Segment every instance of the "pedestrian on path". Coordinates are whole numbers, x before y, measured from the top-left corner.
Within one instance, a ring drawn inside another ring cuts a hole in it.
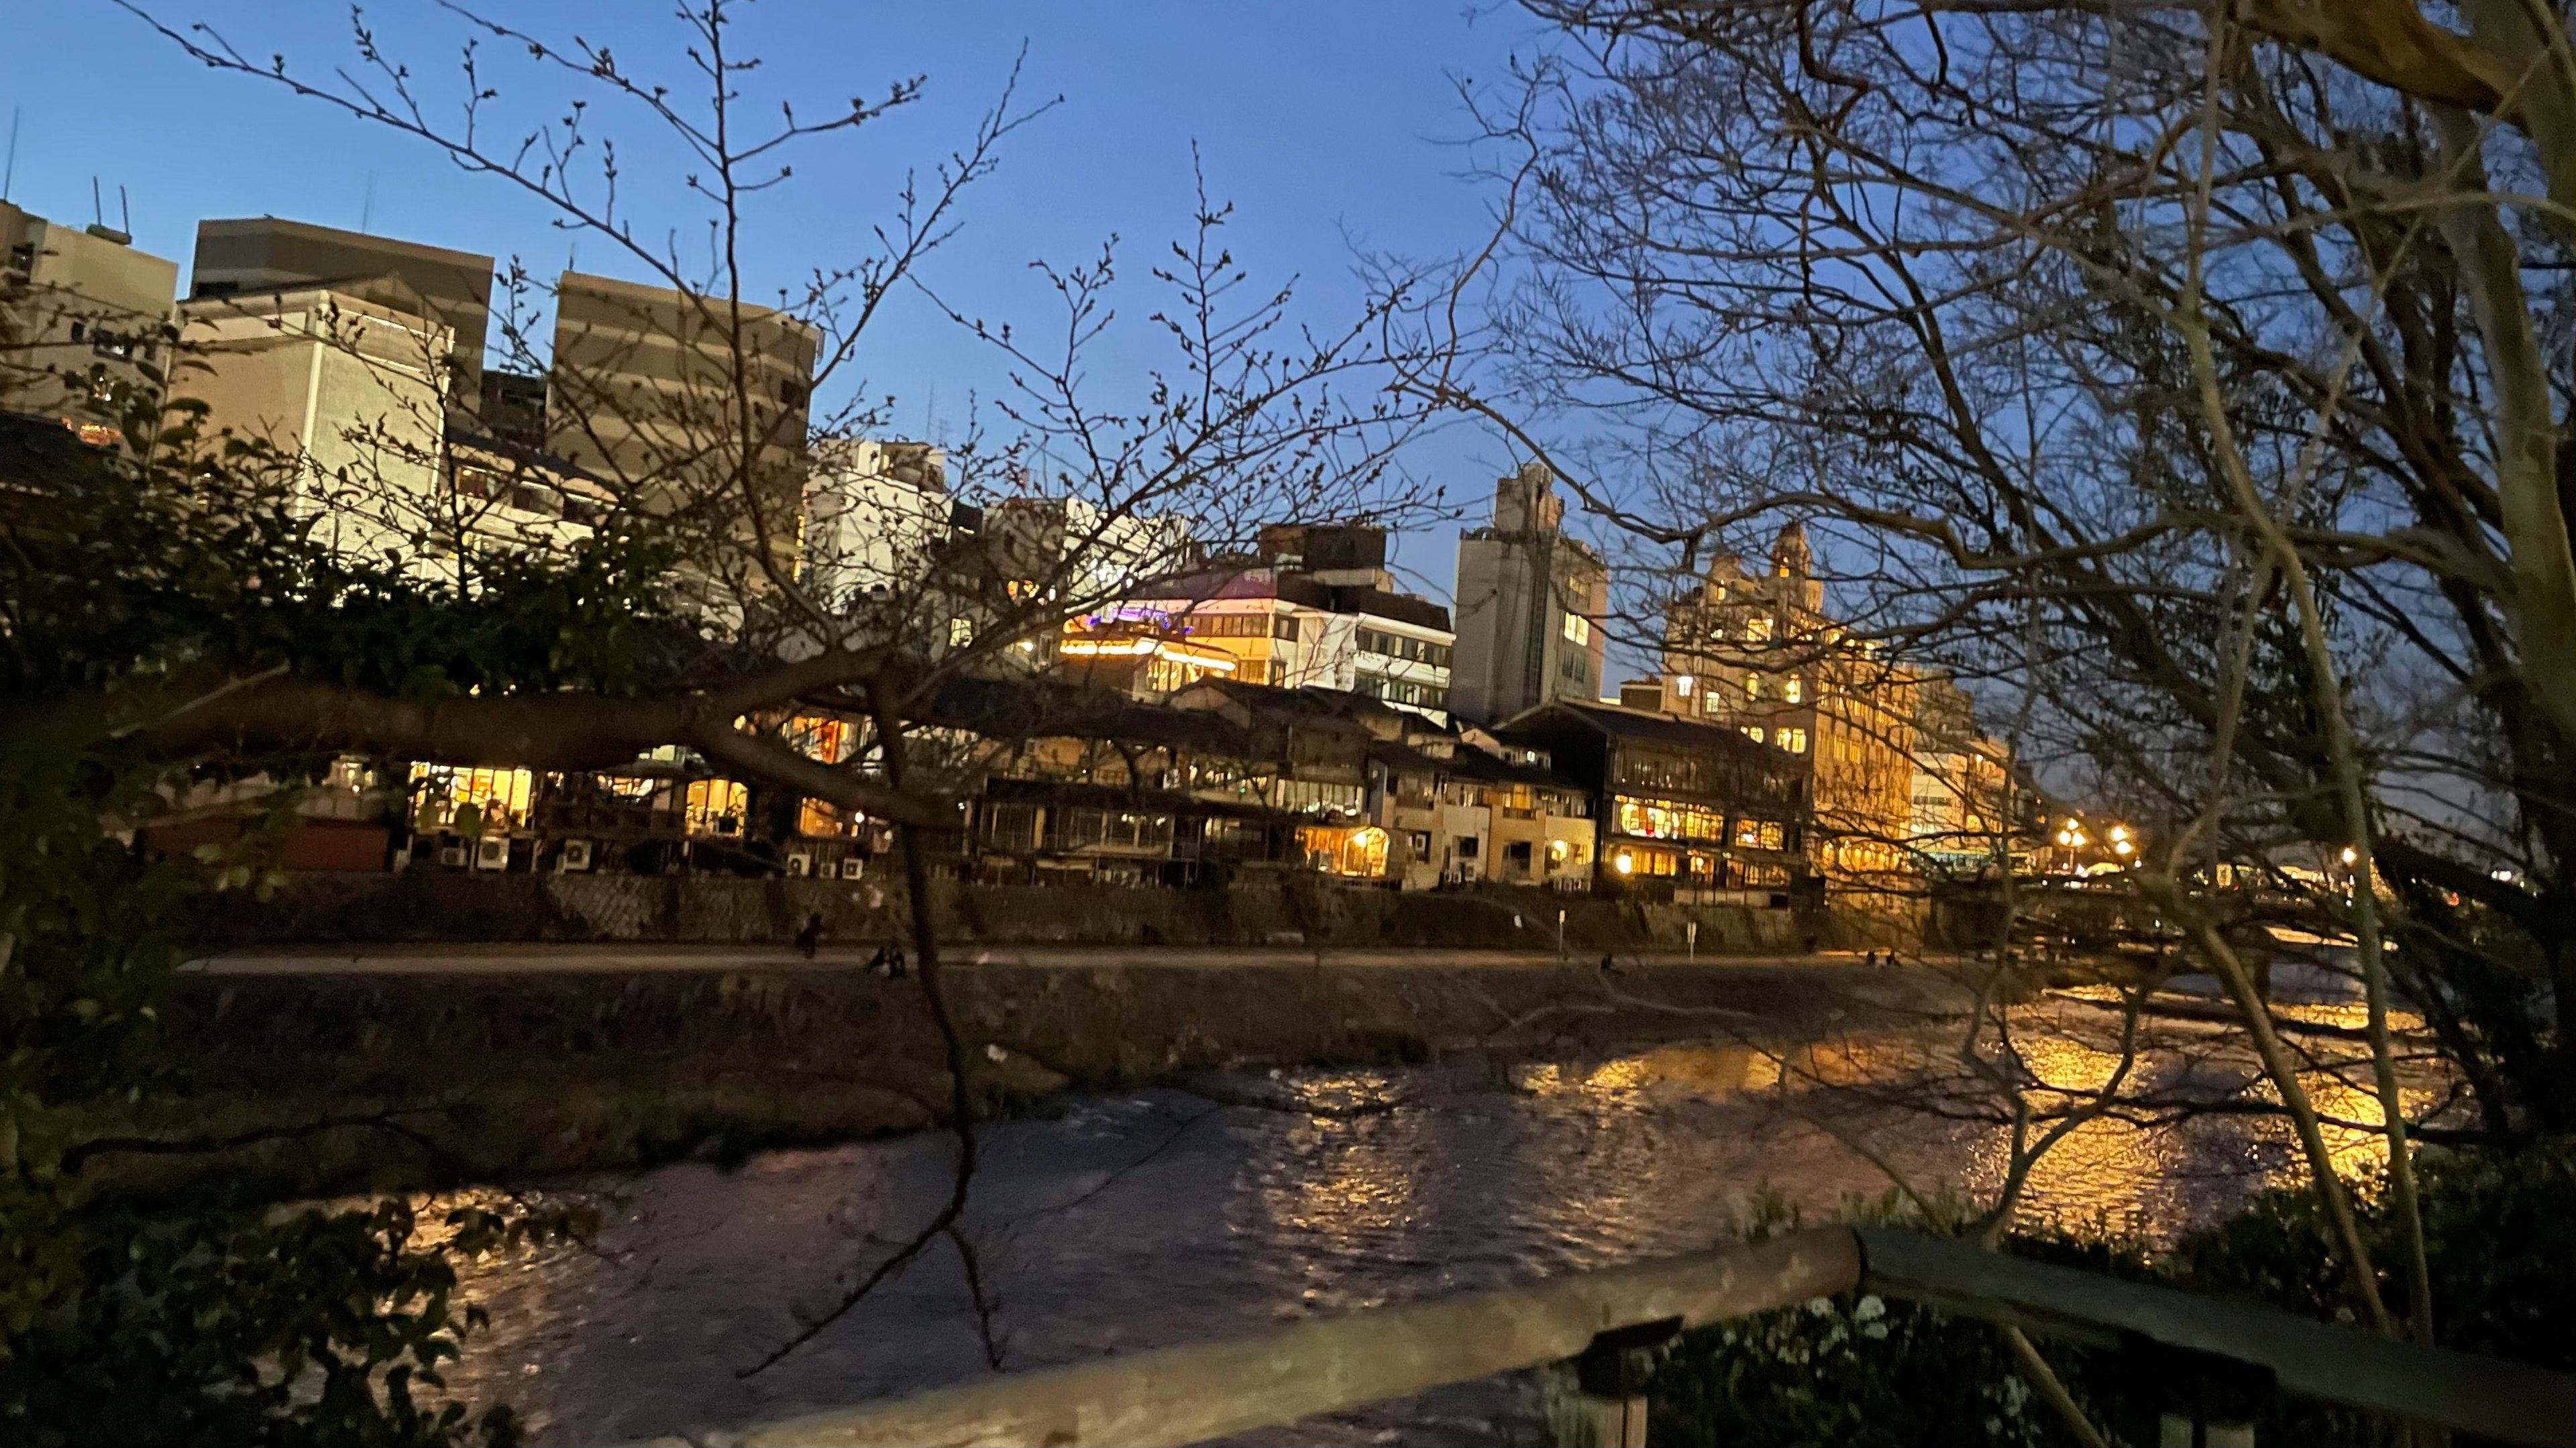
[[[809,914],[809,919],[794,937],[795,945],[806,960],[814,960],[825,933],[824,918],[820,912]]]

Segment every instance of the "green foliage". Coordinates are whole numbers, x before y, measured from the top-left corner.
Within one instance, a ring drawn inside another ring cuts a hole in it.
[[[1685,1334],[1651,1384],[1650,1431],[1656,1444],[1867,1445],[2056,1443],[2067,1437],[2051,1409],[2030,1389],[1992,1325],[1912,1304],[1849,1293]],[[2576,1364],[2576,1143],[2557,1141],[2522,1151],[2424,1152],[2417,1162],[2434,1281],[2438,1342],[2448,1347],[2570,1371]],[[2135,1235],[2109,1230],[2014,1235],[2004,1249],[2047,1262],[2276,1306],[2317,1320],[2353,1321],[2328,1228],[2310,1190],[2265,1191],[2229,1218],[2151,1258]],[[2400,1441],[2387,1419],[2284,1395],[2256,1423],[2258,1442],[2370,1445]],[[2124,1402],[2144,1399],[2119,1353],[2044,1346],[2060,1377],[2097,1424],[2121,1424]],[[2357,1206],[2389,1302],[2406,1300],[2396,1225],[2375,1182],[2356,1183]],[[1927,1211],[1894,1197],[1848,1206],[1846,1216],[1935,1232],[1955,1231],[1965,1215],[1952,1203],[1935,1201]],[[1763,1205],[1746,1233],[1757,1239],[1797,1225],[1797,1214],[1774,1200]]]
[[[1654,1444],[1854,1445],[1858,1448],[1905,1448],[1926,1443],[2036,1445],[2056,1440],[2048,1410],[2014,1371],[1994,1329],[1900,1301],[1850,1293],[1688,1333],[1653,1381],[1648,1426]]]
[[[93,455],[66,460],[0,448],[0,596],[5,596],[6,628],[0,630],[0,696],[24,703],[199,666],[238,675],[276,669],[389,694],[424,698],[479,689],[585,687],[612,694],[636,692],[669,663],[670,644],[689,633],[663,597],[674,551],[668,539],[622,513],[569,548],[478,550],[467,577],[425,564],[425,558],[348,556],[312,536],[320,510],[298,504],[298,466],[266,445],[199,436],[200,409],[181,403],[160,418],[157,439],[137,456]]]
[[[2568,1371],[2576,1369],[2576,1197],[2576,1142],[2552,1139],[2518,1150],[2423,1151],[2417,1158],[2417,1180],[2433,1283],[2436,1341],[2447,1347]],[[2285,1189],[2265,1193],[2222,1224],[2180,1241],[2165,1267],[2176,1281],[2213,1293],[2244,1295],[2314,1318],[2350,1322],[2354,1317],[2331,1251],[2331,1232],[2312,1193]],[[2313,1403],[2284,1399],[2258,1428],[2258,1441],[2395,1442],[2387,1424]],[[2397,1223],[2378,1179],[2356,1183],[2356,1206],[2386,1301],[2401,1305],[2408,1299]]]
[[[273,829],[201,858],[163,858],[139,840],[188,771],[141,761],[94,711],[60,706],[193,670],[218,681],[279,669],[412,697],[478,688],[633,688],[656,661],[650,641],[668,624],[655,592],[667,559],[653,539],[609,533],[568,554],[493,556],[470,588],[389,562],[349,563],[317,545],[292,498],[291,471],[261,449],[203,444],[182,407],[138,460],[63,448],[40,432],[0,436],[0,694],[14,716],[0,732],[0,1272],[0,1442],[37,1445],[102,1443],[432,1445],[513,1439],[510,1414],[443,1403],[439,1373],[478,1318],[456,1295],[458,1259],[584,1230],[576,1214],[462,1208],[423,1222],[408,1202],[284,1210],[206,1188],[180,1198],[126,1199],[85,1178],[67,1123],[80,1108],[180,1089],[161,1035],[177,905],[194,891],[261,887]],[[293,761],[208,759],[195,769],[293,778]]]
[[[120,841],[111,823],[146,818],[160,800],[148,771],[120,770],[97,755],[37,733],[0,743],[0,1002],[10,1047],[0,1073],[0,1440],[23,1444],[153,1443],[430,1445],[514,1438],[506,1408],[469,1418],[459,1405],[421,1403],[476,1315],[456,1304],[454,1259],[582,1229],[576,1216],[459,1208],[428,1233],[402,1200],[357,1208],[278,1211],[213,1195],[143,1204],[96,1192],[66,1165],[65,1107],[173,1086],[159,1050],[160,1010],[175,954],[165,930],[171,906],[206,877],[195,861],[164,859]],[[242,878],[232,861],[216,861],[215,881]]]
[[[1774,1448],[1832,1445],[1897,1448],[1929,1443],[2021,1447],[2058,1441],[2063,1435],[2050,1409],[2014,1371],[2010,1352],[1991,1325],[1873,1294],[1845,1293],[1685,1333],[1650,1383],[1649,1433],[1655,1444],[1759,1444]],[[1935,1232],[1955,1231],[1966,1215],[1955,1203],[1935,1200],[1927,1210],[1893,1194],[1873,1202],[1847,1204],[1847,1216]],[[1745,1235],[1757,1240],[1801,1225],[1799,1213],[1776,1198],[1760,1203]]]

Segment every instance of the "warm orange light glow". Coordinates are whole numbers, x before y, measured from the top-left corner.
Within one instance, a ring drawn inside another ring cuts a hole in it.
[[[1216,672],[1232,672],[1239,664],[1233,655],[1217,650],[1200,648],[1176,641],[1152,639],[1111,639],[1107,640],[1068,638],[1059,645],[1059,653],[1073,656],[1160,656],[1178,660]]]

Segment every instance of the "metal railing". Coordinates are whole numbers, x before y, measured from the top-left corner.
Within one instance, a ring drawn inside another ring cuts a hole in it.
[[[2287,1391],[2509,1442],[2576,1447],[2576,1378],[2523,1365],[2404,1343],[2287,1314],[2037,1263],[1899,1230],[1835,1227],[1500,1290],[1315,1320],[1240,1339],[1182,1346],[1063,1368],[982,1379],[898,1400],[865,1403],[747,1427],[657,1440],[706,1448],[764,1445],[1181,1445],[1420,1393],[1447,1385],[1568,1360],[1579,1363],[1586,1394],[1606,1410],[1599,1442],[1643,1445],[1643,1399],[1615,1379],[1625,1351],[1694,1328],[1857,1288],[2100,1346],[2148,1344],[2183,1356],[2234,1363]]]

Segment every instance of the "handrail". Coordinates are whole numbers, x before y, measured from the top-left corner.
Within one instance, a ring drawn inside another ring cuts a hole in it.
[[[752,1448],[756,1445],[1128,1445],[1169,1448],[1573,1357],[1604,1331],[1678,1318],[1685,1325],[1701,1325],[1848,1290],[1859,1281],[1861,1257],[1849,1230],[1829,1228],[1791,1234],[1764,1242],[1555,1278],[1534,1285],[1324,1318],[1245,1338],[1157,1350],[1079,1366],[987,1378],[894,1401],[867,1403],[734,1430],[654,1440],[696,1448]]]
[[[2512,1442],[2545,1445],[2576,1444],[2576,1378],[2518,1363],[2414,1344],[2272,1310],[2045,1264],[1910,1232],[1860,1226],[1864,1289],[2053,1335],[2110,1345],[2123,1330],[2174,1347],[2267,1368],[2281,1388],[2312,1397]]]
[[[1232,1340],[1175,1347],[1058,1369],[985,1378],[897,1400],[871,1402],[748,1427],[654,1440],[690,1448],[751,1448],[755,1445],[1183,1445],[1575,1357],[1601,1333],[1658,1323],[1698,1326],[1860,1288],[2082,1341],[2117,1343],[2122,1333],[2266,1368],[2288,1390],[2493,1438],[2551,1448],[2576,1448],[2576,1378],[2520,1364],[2405,1343],[2280,1312],[2034,1262],[1894,1229],[1830,1227],[1800,1231],[1761,1242],[1550,1279],[1533,1285],[1353,1313]]]

